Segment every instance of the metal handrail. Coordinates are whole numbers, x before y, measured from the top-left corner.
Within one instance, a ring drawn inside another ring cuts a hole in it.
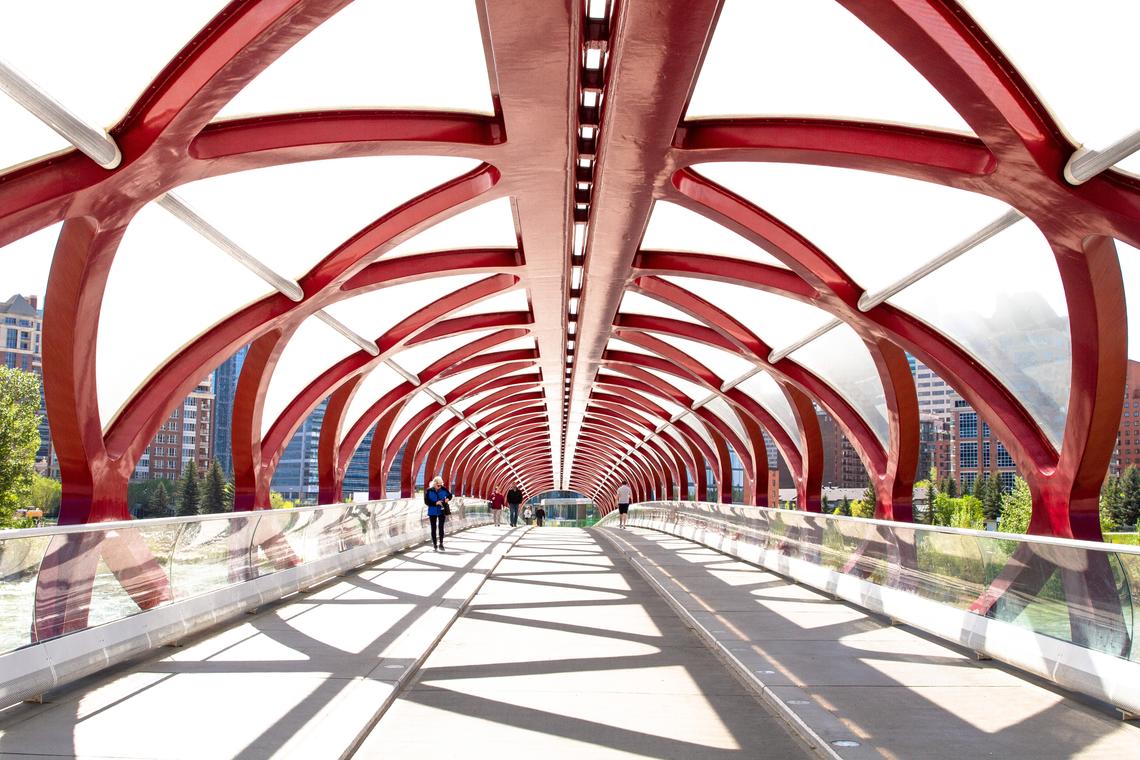
[[[637,503],[632,507],[667,507],[688,505],[721,508],[753,509],[764,510],[768,513],[778,512],[803,517],[820,518],[863,525],[875,525],[893,529],[906,528],[929,532],[1022,542],[1116,553],[1140,555],[1140,546],[1027,534],[1018,534],[962,528],[856,517],[762,507],[748,505],[690,501],[657,501]],[[616,512],[610,512],[601,519],[607,518]]]
[[[231,512],[156,518],[146,518],[48,527],[0,530],[0,542],[23,538],[74,534],[88,532],[130,529],[211,521],[221,519],[232,520],[262,516],[268,514],[288,514],[336,509],[412,501],[419,497],[409,497],[397,499],[382,499],[356,503],[346,502],[324,505],[316,505],[293,507],[286,510],[261,509]],[[457,497],[464,503],[486,501],[467,497]]]

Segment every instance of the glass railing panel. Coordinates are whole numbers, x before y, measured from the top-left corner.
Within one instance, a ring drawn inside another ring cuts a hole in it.
[[[662,526],[677,532],[701,528],[714,542],[726,537],[745,543],[939,603],[1012,624],[1040,634],[1114,656],[1140,660],[1140,648],[1133,643],[1137,613],[1132,596],[1140,586],[1140,553],[1085,542],[1029,537],[803,513],[793,511],[688,502],[635,505],[630,515],[634,523]],[[601,522],[602,526],[617,520],[608,514]]]
[[[36,579],[39,568],[51,540],[50,536],[43,535],[0,541],[0,617],[4,621],[0,626],[0,653],[31,644],[36,590]]]
[[[263,510],[258,513],[257,521],[253,529],[251,556],[256,575],[260,576],[299,565],[320,556],[308,530],[316,516],[313,510]]]
[[[425,521],[422,500],[404,499],[309,508],[111,523],[98,525],[23,530],[0,533],[0,652],[116,620],[177,600],[185,599],[367,545],[378,552],[416,538]],[[456,500],[456,516],[469,524],[490,521],[489,507],[485,501]]]
[[[171,575],[175,598],[182,599],[213,591],[251,578],[250,557],[250,540],[256,519],[253,515],[246,517],[223,517],[184,523],[174,552]]]

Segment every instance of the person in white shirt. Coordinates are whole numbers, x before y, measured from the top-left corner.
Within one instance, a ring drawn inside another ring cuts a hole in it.
[[[627,527],[629,507],[632,500],[632,492],[627,483],[623,481],[617,490],[616,495],[616,499],[618,504],[619,518],[619,527],[623,528]]]

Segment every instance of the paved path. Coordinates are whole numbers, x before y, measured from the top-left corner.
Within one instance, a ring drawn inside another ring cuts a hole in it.
[[[183,649],[162,649],[137,663],[48,695],[46,705],[19,704],[0,712],[0,758],[58,757],[214,760],[235,757],[337,758],[350,749],[414,670],[511,544],[524,532],[483,527],[448,536],[446,554],[418,547],[305,593],[299,594],[240,623],[191,641]]]
[[[615,550],[588,530],[545,528],[529,530],[509,552],[424,665],[414,683],[402,693],[358,751],[355,758],[482,758],[539,760],[613,758],[802,758],[810,757],[779,720],[740,683]]]
[[[340,758],[483,758],[540,760],[610,758],[806,758],[806,745],[787,728],[800,720],[819,738],[817,747],[848,759],[1140,758],[1140,728],[1118,721],[1101,705],[1090,704],[841,603],[689,541],[646,530],[515,529],[482,527],[449,538],[448,554],[417,548],[292,598],[234,625],[49,695],[46,705],[18,705],[0,712],[0,758]],[[762,700],[724,665],[727,660],[760,685]],[[842,738],[859,742],[858,748],[831,746]]]
[[[767,688],[772,698],[796,713],[827,743],[853,739],[860,747],[833,749],[844,758],[959,760],[979,758],[1031,758],[1035,760],[1070,758],[1140,758],[1140,727],[1118,720],[1108,708],[1017,674],[993,662],[977,662],[971,654],[880,618],[696,543],[651,530],[636,528],[624,530],[602,529],[603,541],[612,540],[653,584],[658,585],[706,635]]]

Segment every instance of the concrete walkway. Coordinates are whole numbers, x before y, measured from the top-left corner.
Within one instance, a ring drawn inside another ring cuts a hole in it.
[[[413,684],[401,694],[357,752],[356,758],[526,758],[532,760],[615,758],[802,758],[811,756],[750,690],[740,683],[617,552],[591,532],[564,528],[530,529],[508,553],[424,665]]]
[[[187,643],[184,648],[159,650],[137,663],[48,695],[46,703],[17,705],[0,712],[0,758],[52,757],[178,759],[210,760],[235,757],[340,758],[367,732],[402,683],[406,682],[510,546],[524,531],[481,527],[448,537],[446,554],[419,547],[285,601],[238,624]]]
[[[978,662],[968,653],[785,580],[767,571],[689,541],[655,531],[635,528],[599,530],[604,542],[620,548],[640,574],[654,584],[724,657],[761,684],[776,708],[793,712],[842,758],[891,758],[932,760],[974,758],[1030,758],[1037,760],[1140,757],[1140,727],[1118,720],[1107,707],[1045,685],[991,662]],[[859,747],[845,747],[832,742],[856,742]]]
[[[418,548],[296,596],[235,625],[49,695],[44,705],[21,704],[0,712],[0,758],[341,758],[634,758],[803,758],[811,756],[934,760],[972,758],[1140,758],[1140,728],[1118,721],[1103,705],[1087,703],[858,610],[689,541],[646,530],[507,529],[487,526],[450,537],[445,555]]]

